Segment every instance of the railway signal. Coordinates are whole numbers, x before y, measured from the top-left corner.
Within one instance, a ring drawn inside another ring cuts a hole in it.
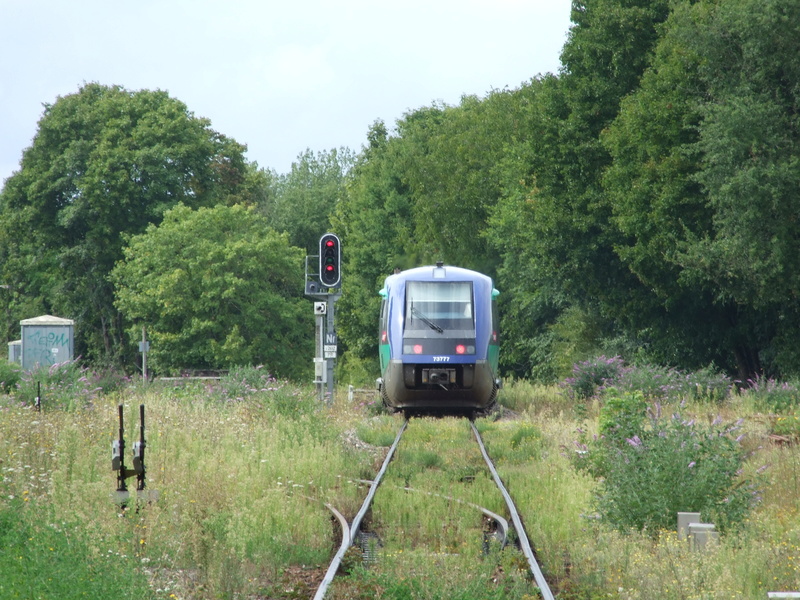
[[[320,281],[325,287],[332,288],[336,288],[340,287],[341,281],[341,246],[339,238],[335,234],[327,233],[320,238],[319,261],[320,259],[319,274]]]
[[[341,241],[336,234],[328,232],[319,239],[319,256],[306,256],[305,265],[305,295],[314,299],[316,353],[314,358],[315,374],[314,380],[321,400],[332,401],[334,386],[334,363],[337,352],[335,326],[335,304],[341,296]],[[318,260],[318,270],[315,274],[311,268],[315,259]]]
[[[118,439],[112,441],[112,470],[117,471],[117,489],[115,493],[116,502],[124,509],[127,505],[130,495],[127,488],[126,479],[135,475],[137,479],[137,501],[150,501],[158,499],[158,493],[153,490],[146,490],[145,441],[145,408],[143,404],[140,405],[140,437],[133,445],[133,469],[126,468],[125,461],[125,444],[124,435],[123,404],[118,404],[119,432]]]

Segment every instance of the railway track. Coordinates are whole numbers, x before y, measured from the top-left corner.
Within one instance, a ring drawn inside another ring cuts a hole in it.
[[[404,433],[410,421],[405,420],[387,454],[379,471],[374,480],[370,482],[369,491],[360,509],[349,526],[339,517],[343,532],[342,544],[332,560],[323,579],[316,592],[313,600],[323,600],[341,564],[346,552],[357,538],[362,521],[372,504],[373,500]],[[518,539],[520,549],[527,561],[531,574],[539,589],[541,596],[544,600],[554,600],[554,596],[537,562],[522,521],[513,499],[505,487],[486,449],[479,432],[474,423],[470,423],[476,441],[494,481],[504,500]],[[507,526],[505,519],[480,507],[471,505],[493,519],[503,531],[503,538],[506,534]],[[333,507],[327,507],[338,515]]]

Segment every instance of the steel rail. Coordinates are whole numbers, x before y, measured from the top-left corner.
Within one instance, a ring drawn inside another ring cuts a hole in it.
[[[319,586],[313,600],[322,600],[327,592],[328,588],[332,582],[341,564],[344,555],[351,545],[357,534],[363,519],[370,507],[371,503],[403,434],[408,424],[408,420],[406,419],[399,431],[394,442],[390,448],[380,470],[376,476],[364,501],[359,511],[350,526],[347,544],[344,540],[345,536],[343,534],[343,543],[330,564],[325,576]]]
[[[508,533],[508,523],[506,519],[482,506],[456,498],[432,492],[428,492],[404,486],[403,490],[419,493],[423,493],[433,497],[438,497],[443,499],[461,504],[480,511],[488,518],[496,523],[500,529],[502,533],[500,541],[501,548],[505,547],[507,543]]]
[[[335,507],[328,503],[323,502],[323,505],[329,510],[339,523],[342,530],[342,545],[350,543],[350,530],[346,519]],[[300,497],[315,503],[320,502],[319,499],[301,494]]]
[[[472,430],[480,448],[485,461],[491,472],[496,484],[500,490],[505,500],[518,536],[521,548],[529,564],[532,573],[544,600],[555,600],[547,582],[536,560],[520,517],[512,498],[508,492],[486,450],[481,437],[474,423],[470,422]]]
[[[502,549],[507,545],[508,531],[509,527],[506,519],[482,506],[449,496],[404,486],[397,489],[402,489],[406,491],[425,494],[433,497],[437,497],[465,505],[480,511],[489,519],[495,521],[502,533],[500,541]],[[372,480],[358,479],[354,482],[372,485]]]

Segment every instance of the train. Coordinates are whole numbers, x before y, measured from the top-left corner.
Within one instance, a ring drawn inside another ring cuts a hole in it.
[[[490,277],[478,272],[437,262],[435,266],[425,266],[398,272],[387,277],[381,290],[379,349],[381,375],[376,382],[383,405],[396,412],[403,412],[407,417],[425,415],[460,415],[472,418],[489,413],[494,406],[501,381],[498,375],[499,345],[497,299],[499,293]]]

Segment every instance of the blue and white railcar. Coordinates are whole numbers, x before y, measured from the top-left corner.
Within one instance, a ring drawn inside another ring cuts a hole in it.
[[[411,269],[387,277],[380,293],[382,297],[379,340],[381,375],[377,382],[384,405],[407,414],[465,414],[471,416],[489,411],[495,403],[500,381],[498,374],[499,343],[496,299],[499,293],[494,287],[491,278],[478,272],[437,263],[437,265]]]

